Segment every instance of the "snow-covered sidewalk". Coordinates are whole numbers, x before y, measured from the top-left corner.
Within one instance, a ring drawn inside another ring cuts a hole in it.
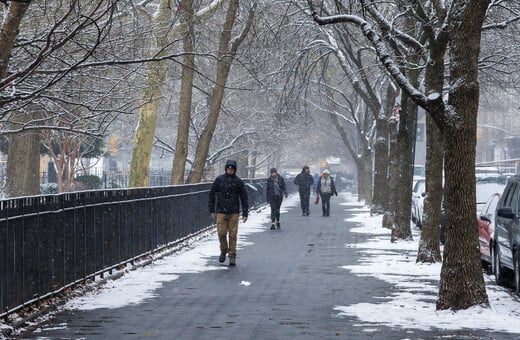
[[[450,336],[458,330],[465,329],[505,333],[507,338],[516,338],[520,336],[520,303],[509,289],[497,286],[489,276],[485,276],[491,308],[477,307],[458,312],[434,310],[441,264],[415,264],[419,235],[414,234],[414,241],[390,243],[390,231],[381,227],[381,216],[371,217],[367,208],[354,201],[354,197],[342,192],[343,207],[351,218],[347,219],[348,225],[357,224],[358,227],[342,230],[353,237],[343,238],[350,241],[344,245],[340,240],[337,249],[355,249],[358,255],[349,259],[349,266],[341,256],[335,266],[326,270],[343,272],[366,280],[383,280],[393,287],[386,292],[382,290],[367,296],[367,302],[348,303],[349,294],[333,295],[335,300],[329,301],[325,307],[327,318],[331,316],[342,327],[352,324],[361,331],[355,334],[366,334],[377,331],[378,327],[385,327],[416,336],[429,331],[436,333],[438,329],[445,329]],[[177,252],[154,260],[152,264],[129,271],[118,280],[108,280],[106,284],[68,302],[61,308],[69,311],[122,308],[126,306],[137,306],[158,298],[160,289],[168,282],[179,279],[183,274],[230,270],[228,266],[218,265],[217,258],[219,246],[215,232],[211,231],[185,243]],[[239,224],[238,249],[253,246],[251,234],[263,232],[274,233],[268,230],[270,222],[270,210],[268,206],[250,214],[248,222]],[[240,261],[238,269],[231,271],[234,285],[238,288],[257,289],[260,279],[252,280],[257,270],[244,271],[250,275],[240,275]],[[292,212],[298,212],[292,219],[286,214],[281,219],[292,223],[281,235],[302,234],[294,223],[323,223],[321,216],[308,219],[300,217],[298,208],[294,208]],[[70,324],[52,323],[37,330],[33,334],[52,334],[53,330],[66,334],[71,333]],[[311,225],[312,232],[301,237],[314,258],[319,248],[305,238],[319,235]],[[299,204],[299,196],[293,195],[282,204],[282,213]],[[335,229],[328,229],[334,239]],[[302,272],[307,272],[310,267],[304,267]],[[334,273],[330,276],[336,278],[338,274]],[[337,286],[329,288],[339,291]],[[329,290],[324,288],[322,295]],[[340,251],[336,255],[344,256]],[[245,268],[256,268],[250,265]],[[333,247],[337,244],[327,244]]]
[[[356,202],[345,203],[349,210],[358,210],[357,214],[347,221],[359,223],[359,228],[351,229],[352,233],[360,233],[372,235],[367,242],[344,245],[348,247],[358,248],[361,255],[360,264],[342,267],[358,276],[372,277],[392,284],[397,288],[386,296],[379,296],[380,303],[364,303],[334,307],[340,314],[358,317],[359,322],[411,329],[430,330],[434,328],[453,330],[464,328],[471,329],[483,329],[520,334],[520,302],[510,289],[498,286],[493,281],[494,277],[485,274],[485,280],[491,308],[477,307],[456,312],[450,311],[437,311],[435,307],[441,268],[441,264],[416,264],[419,236],[414,228],[414,241],[402,241],[391,244],[388,230],[382,228],[382,216],[371,217],[367,208],[362,207]]]

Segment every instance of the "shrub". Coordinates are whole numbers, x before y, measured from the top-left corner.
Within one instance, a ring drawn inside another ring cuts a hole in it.
[[[103,182],[101,178],[97,176],[93,175],[83,175],[75,178],[75,180],[79,185],[79,186],[89,190],[99,189],[102,188]]]

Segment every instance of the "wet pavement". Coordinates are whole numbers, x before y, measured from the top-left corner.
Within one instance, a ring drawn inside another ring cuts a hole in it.
[[[267,223],[264,231],[248,235],[247,241],[253,243],[238,250],[237,267],[195,273],[181,274],[177,280],[166,282],[155,292],[157,296],[137,305],[111,309],[105,308],[90,310],[63,310],[34,332],[18,337],[26,339],[438,339],[517,339],[516,335],[478,330],[466,330],[452,331],[442,330],[422,331],[397,327],[393,328],[376,324],[368,325],[353,317],[339,316],[334,306],[361,303],[378,303],[375,297],[388,295],[395,287],[388,283],[371,277],[359,277],[340,267],[358,263],[359,257],[358,249],[344,245],[364,241],[371,235],[355,234],[348,232],[357,224],[345,221],[352,213],[349,208],[338,204],[342,201],[341,197],[332,199],[331,217],[322,217],[319,207],[311,204],[311,216],[302,218],[299,204],[287,208],[288,212],[282,214],[282,230],[271,231]],[[217,264],[218,248],[213,261]],[[240,285],[246,281],[251,285]]]

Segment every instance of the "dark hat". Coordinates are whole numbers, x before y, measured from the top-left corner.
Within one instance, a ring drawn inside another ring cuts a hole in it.
[[[237,169],[237,165],[236,161],[232,160],[229,160],[226,162],[225,169],[232,168],[235,170]]]
[[[278,172],[277,171],[277,169],[273,167],[273,168],[270,169],[270,173]]]
[[[309,166],[305,165],[304,167],[303,165],[302,171],[309,170],[310,170]]]

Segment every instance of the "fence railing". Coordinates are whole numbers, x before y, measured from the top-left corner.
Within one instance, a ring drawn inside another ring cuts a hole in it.
[[[0,318],[42,299],[57,293],[70,286],[109,271],[170,243],[181,239],[212,225],[207,206],[208,196],[211,182],[191,185],[90,191],[17,198],[0,201]],[[245,181],[251,208],[265,202],[265,179]]]

